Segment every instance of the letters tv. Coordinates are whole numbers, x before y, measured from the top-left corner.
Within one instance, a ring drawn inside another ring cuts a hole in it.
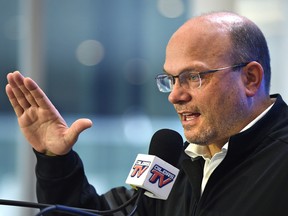
[[[170,183],[175,179],[175,175],[159,165],[155,164],[153,168],[151,169],[150,173],[152,174],[148,181],[153,184],[155,184],[157,181],[158,183],[158,187],[161,188]],[[151,162],[149,161],[137,160],[134,165],[133,168],[133,172],[131,173],[131,177],[135,177],[136,176],[138,178],[147,170],[150,165]]]

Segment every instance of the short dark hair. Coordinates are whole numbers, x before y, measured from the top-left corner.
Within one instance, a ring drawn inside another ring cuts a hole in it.
[[[231,25],[231,31],[230,29],[231,37],[232,47],[231,53],[232,61],[235,61],[235,63],[243,62],[256,61],[261,64],[264,70],[264,76],[265,90],[268,95],[270,90],[271,74],[270,57],[269,50],[266,39],[262,32],[258,27],[258,26],[251,21],[247,19],[247,20],[243,22],[238,22],[234,24],[236,25]]]

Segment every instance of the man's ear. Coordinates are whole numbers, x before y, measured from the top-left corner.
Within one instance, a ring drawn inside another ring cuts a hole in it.
[[[255,95],[259,89],[263,81],[264,75],[264,71],[262,67],[258,62],[254,61],[246,65],[242,70],[242,74],[243,82],[245,89],[246,95],[249,97],[251,97]]]

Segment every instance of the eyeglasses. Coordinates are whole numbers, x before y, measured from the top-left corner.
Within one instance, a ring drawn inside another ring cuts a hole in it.
[[[171,92],[175,83],[175,79],[178,78],[181,86],[186,89],[191,89],[200,88],[202,83],[202,81],[201,76],[205,74],[213,73],[227,69],[234,69],[238,68],[243,67],[250,63],[251,62],[245,62],[247,63],[242,63],[230,66],[200,72],[194,71],[185,71],[176,76],[165,74],[160,74],[156,76],[156,81],[159,91],[164,93]]]

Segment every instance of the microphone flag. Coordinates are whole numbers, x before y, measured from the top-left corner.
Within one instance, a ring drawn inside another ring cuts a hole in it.
[[[179,172],[177,168],[173,166],[156,156],[143,154],[138,154],[128,176],[126,180],[126,184],[130,184],[133,188],[141,188],[145,189],[145,195],[152,198],[161,199],[166,200],[167,199],[176,179]]]

